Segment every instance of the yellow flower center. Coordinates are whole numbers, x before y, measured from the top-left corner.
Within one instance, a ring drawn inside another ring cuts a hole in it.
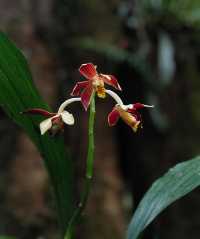
[[[106,94],[103,80],[99,79],[99,77],[97,77],[97,78],[93,80],[93,86],[95,90],[97,93],[98,97],[103,98],[107,97],[106,96]]]
[[[98,97],[103,98],[107,97],[106,96],[105,90],[104,86],[98,86],[97,85],[96,90]]]
[[[118,111],[122,120],[128,125],[131,127],[134,132],[138,132],[137,131],[139,127],[140,125],[141,127],[141,121],[139,121],[130,113],[124,110],[118,105],[117,107],[116,105],[116,108]]]
[[[141,122],[139,121],[138,121],[133,125],[132,125],[131,129],[132,128],[134,132],[137,132],[138,128],[139,127]]]

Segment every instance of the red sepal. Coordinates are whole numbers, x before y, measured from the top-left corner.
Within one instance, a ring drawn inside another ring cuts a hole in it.
[[[91,79],[96,75],[97,75],[96,67],[91,63],[84,63],[86,64],[82,64],[79,69],[79,72],[85,77],[90,80]]]
[[[133,107],[136,111],[137,110],[144,108],[144,104],[138,102],[134,104],[133,103]]]
[[[126,111],[133,115],[136,119],[138,121],[142,121],[142,119],[141,115],[138,111],[133,108],[134,109],[129,109]]]
[[[24,114],[40,115],[47,117],[52,117],[56,115],[56,113],[52,113],[47,111],[43,109],[37,108],[31,108],[33,109],[28,109],[28,110],[21,112]]]
[[[106,83],[109,85],[113,86],[114,88],[121,91],[122,90],[120,85],[119,85],[118,81],[115,76],[111,75],[101,74],[99,74],[100,78]]]
[[[76,84],[72,91],[70,95],[73,96],[80,96],[82,90],[87,87],[88,83],[89,85],[88,81],[84,81],[80,82],[76,83]]]
[[[112,108],[114,109],[109,113],[108,118],[108,122],[109,126],[113,126],[116,125],[117,122],[120,116],[120,115],[117,109],[116,108]]]
[[[94,91],[92,83],[89,83],[88,85],[83,91],[81,95],[81,101],[86,111],[87,111],[89,105],[91,100],[92,95]]]

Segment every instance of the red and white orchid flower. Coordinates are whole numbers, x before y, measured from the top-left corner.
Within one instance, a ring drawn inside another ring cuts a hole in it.
[[[54,135],[58,132],[63,130],[64,128],[64,123],[68,125],[73,125],[74,123],[74,118],[72,114],[67,111],[64,110],[66,106],[74,102],[81,101],[81,98],[71,98],[62,103],[59,108],[57,113],[52,113],[45,110],[44,109],[36,108],[29,109],[23,112],[23,113],[37,115],[41,115],[48,118],[41,122],[39,126],[40,128],[41,135],[45,134],[48,130],[51,130],[51,133]]]
[[[110,95],[117,103],[114,107],[112,111],[110,112],[108,116],[108,120],[109,126],[115,126],[120,117],[125,123],[131,127],[134,132],[137,132],[138,128],[141,127],[142,127],[142,119],[140,113],[137,111],[145,107],[155,107],[151,105],[147,105],[140,103],[131,104],[127,105],[124,105],[122,101],[118,95],[112,91],[108,90],[106,90],[106,93]]]
[[[117,80],[113,75],[109,75],[98,73],[96,69],[97,68],[94,64],[90,63],[85,63],[87,64],[82,64],[79,69],[79,72],[88,80],[86,81],[78,82],[73,89],[71,93],[72,96],[81,96],[81,101],[86,111],[90,103],[91,99],[91,98],[94,92],[97,92],[98,97],[103,98],[105,98],[106,94],[106,89],[105,91],[104,83],[105,83],[112,86],[116,89],[121,91],[121,88]]]

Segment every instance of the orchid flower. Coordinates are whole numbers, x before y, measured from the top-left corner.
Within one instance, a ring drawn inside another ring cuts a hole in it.
[[[124,105],[120,97],[114,92],[110,90],[106,90],[106,93],[110,95],[117,103],[114,107],[112,111],[109,113],[108,118],[108,122],[110,126],[112,126],[116,125],[117,122],[120,117],[125,123],[131,127],[134,132],[137,132],[138,128],[141,127],[142,127],[142,119],[140,113],[137,111],[145,107],[155,107],[151,105],[147,105],[140,103],[131,104],[127,105]]]
[[[74,118],[72,114],[65,110],[64,110],[66,106],[74,102],[81,101],[81,98],[72,98],[63,102],[60,106],[57,112],[58,113],[52,113],[43,109],[37,108],[28,109],[22,113],[37,115],[41,115],[45,117],[47,117],[47,119],[43,120],[40,124],[40,129],[41,135],[43,135],[49,130],[51,130],[51,132],[53,135],[57,133],[58,131],[62,131],[64,128],[64,123],[68,125],[73,125],[74,123]]]
[[[88,80],[86,81],[78,82],[73,89],[71,93],[72,96],[81,96],[81,101],[86,111],[91,101],[92,96],[94,92],[97,92],[98,97],[103,98],[105,98],[106,94],[106,89],[105,91],[104,83],[105,83],[112,86],[116,89],[121,91],[121,88],[117,80],[113,75],[109,75],[98,73],[96,69],[98,67],[90,63],[85,63],[87,64],[82,64],[79,69],[79,72]]]

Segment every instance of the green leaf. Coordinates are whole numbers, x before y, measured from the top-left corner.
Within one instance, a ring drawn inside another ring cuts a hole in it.
[[[49,137],[48,134],[41,136],[39,130],[38,125],[42,118],[37,116],[29,116],[19,113],[30,108],[37,107],[49,110],[49,108],[41,98],[32,80],[32,77],[28,65],[24,56],[7,37],[4,33],[0,33],[0,103],[5,111],[18,125],[22,127],[32,140],[37,147],[44,159],[44,162],[49,174],[53,187],[59,218],[63,233],[64,233],[68,221],[72,213],[72,176],[71,171],[72,167],[69,157],[66,153],[63,137],[59,136],[53,137]]]
[[[199,156],[191,160],[178,164],[174,167],[169,170],[164,176],[155,181],[151,187],[147,192],[140,203],[135,212],[132,219],[128,229],[127,239],[136,239],[140,234],[154,219],[154,218],[168,206],[178,199],[182,197],[200,185],[200,156]]]

